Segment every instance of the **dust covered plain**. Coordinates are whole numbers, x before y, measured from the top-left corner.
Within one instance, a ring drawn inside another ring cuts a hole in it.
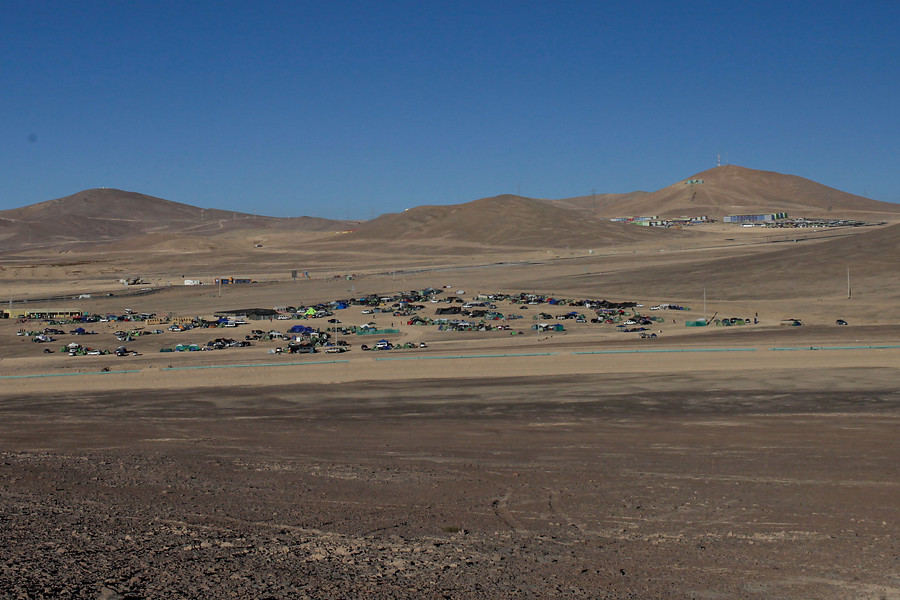
[[[896,226],[870,228],[778,233],[712,227],[651,237],[625,229],[589,248],[495,246],[448,239],[372,242],[318,231],[301,237],[278,230],[240,232],[207,239],[175,234],[114,246],[22,247],[5,254],[1,292],[16,300],[66,295],[65,303],[100,314],[125,310],[205,316],[229,308],[307,304],[358,295],[450,285],[445,294],[531,291],[560,297],[684,304],[691,314],[667,312],[652,341],[592,323],[565,322],[566,332],[533,332],[532,312],[566,310],[531,306],[510,332],[444,332],[403,323],[391,314],[364,315],[354,306],[335,314],[346,324],[396,325],[393,341],[427,342],[427,349],[363,353],[355,336],[349,354],[272,357],[266,344],[215,352],[160,354],[158,349],[187,339],[202,344],[220,332],[168,332],[131,341],[139,357],[49,355],[20,335],[14,318],[0,324],[0,565],[0,594],[13,598],[900,598],[898,551],[900,428],[898,282],[886,265],[897,245]],[[261,283],[225,289],[179,286],[181,278],[208,274],[251,276]],[[707,315],[758,317],[757,326],[684,328],[684,318],[702,316],[705,294]],[[128,297],[115,279],[140,274],[153,293]],[[114,323],[96,323],[91,344],[115,348]],[[309,271],[309,280],[291,281],[291,268]],[[228,334],[239,338],[258,326],[252,322]],[[803,327],[779,326],[787,318],[804,319]]]

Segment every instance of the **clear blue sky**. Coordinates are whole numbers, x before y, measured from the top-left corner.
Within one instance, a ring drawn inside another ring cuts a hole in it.
[[[18,207],[96,187],[117,187],[194,205],[282,216],[367,217],[423,204],[452,204],[507,192],[546,198],[657,189],[714,166],[717,151],[732,164],[799,175],[853,193],[900,202],[900,2],[490,1],[314,1],[43,2],[38,0],[0,5],[0,208]]]

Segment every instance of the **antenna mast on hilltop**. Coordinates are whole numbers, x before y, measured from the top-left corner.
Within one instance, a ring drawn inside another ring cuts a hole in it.
[[[720,153],[717,153],[717,165],[715,166],[720,167],[721,165],[721,157]]]

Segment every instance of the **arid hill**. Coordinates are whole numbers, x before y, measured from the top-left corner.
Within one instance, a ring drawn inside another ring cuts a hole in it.
[[[689,232],[642,228],[609,222],[615,216],[708,216],[719,221],[725,215],[784,211],[793,216],[897,222],[900,218],[900,205],[855,196],[800,177],[725,165],[705,171],[657,191],[620,194],[603,194],[559,200],[532,199],[513,195],[502,195],[454,205],[413,207],[401,213],[388,213],[367,222],[330,220],[310,217],[290,218],[267,217],[216,209],[204,209],[137,193],[105,188],[88,190],[66,197],[0,212],[0,241],[8,250],[65,245],[93,245],[128,241],[134,248],[157,247],[160,243],[193,248],[199,240],[240,236],[250,239],[275,233],[352,231],[334,242],[361,248],[375,242],[419,248],[438,240],[455,243],[460,249],[479,247],[500,248],[593,248],[611,244],[627,244],[705,235],[697,228]],[[193,241],[177,240],[179,236],[189,236]],[[298,243],[311,239],[298,236]]]
[[[365,223],[347,237],[351,240],[415,240],[450,239],[493,246],[547,248],[581,247],[586,248],[610,242],[631,242],[663,235],[675,235],[679,232],[658,230],[654,231],[625,224],[611,223],[607,219],[586,215],[580,211],[558,206],[546,201],[511,195],[501,195],[452,206],[421,206],[398,213],[386,214]]]
[[[635,191],[626,193],[596,193],[589,196],[584,196],[547,201],[560,208],[580,211],[590,216],[599,217],[606,219],[617,216],[633,216],[630,212],[622,212],[622,210],[629,210],[628,206],[645,198],[651,192],[641,191]],[[620,211],[618,207],[623,207]]]
[[[786,212],[790,215],[838,219],[845,218],[876,221],[900,219],[900,205],[877,201],[846,193],[799,177],[735,166],[723,166],[699,173],[655,192],[635,192],[620,194],[601,194],[561,200],[544,200],[504,195],[451,206],[421,206],[398,213],[385,215],[363,224],[347,239],[352,240],[400,240],[451,239],[494,246],[523,247],[590,247],[606,242],[633,242],[666,235],[680,235],[674,231],[652,230],[610,223],[609,218],[620,216],[654,215],[658,216],[705,215],[717,220],[731,214],[752,214],[768,212]]]
[[[605,194],[555,201],[556,205],[590,211],[592,215],[608,218],[622,216],[691,216],[706,215],[717,220],[727,215],[772,212],[786,212],[791,216],[877,220],[900,216],[900,205],[873,200],[851,194],[796,176],[727,165],[704,171],[652,193],[638,192],[627,194]]]
[[[138,193],[108,188],[101,188],[82,191],[73,195],[20,208],[0,211],[0,238],[7,248],[89,242],[96,243],[119,241],[149,234],[188,234],[205,237],[222,235],[231,232],[246,230],[279,231],[338,231],[352,228],[356,223],[309,217],[289,218],[268,217],[215,209],[205,209]]]

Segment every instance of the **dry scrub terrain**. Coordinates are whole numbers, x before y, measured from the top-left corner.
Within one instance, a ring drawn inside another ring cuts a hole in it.
[[[374,220],[354,233],[330,231],[330,224],[216,216],[181,204],[136,220],[130,203],[112,205],[117,221],[93,221],[93,239],[69,239],[73,228],[61,220],[46,234],[65,243],[42,243],[36,209],[4,213],[0,293],[11,306],[73,308],[97,314],[131,311],[194,317],[236,308],[290,306],[448,285],[446,293],[471,299],[478,292],[536,292],[563,297],[656,303],[675,302],[693,310],[663,313],[653,341],[603,325],[565,321],[566,332],[533,332],[534,312],[564,313],[569,307],[501,307],[526,316],[508,324],[523,332],[439,332],[435,326],[411,326],[391,314],[363,315],[357,306],[336,313],[346,325],[397,326],[394,342],[427,342],[428,348],[374,353],[358,349],[373,338],[349,336],[350,354],[268,355],[272,342],[214,352],[160,353],[159,348],[295,324],[291,321],[143,336],[127,344],[141,356],[70,356],[57,350],[74,335],[44,347],[15,332],[45,325],[0,321],[0,596],[12,598],[509,598],[900,599],[900,437],[900,281],[895,275],[900,225],[797,231],[751,230],[714,225],[659,232],[601,221],[602,210],[683,210],[685,206],[762,208],[764,198],[789,194],[797,209],[894,220],[894,209],[793,178],[726,168],[704,175],[706,188],[693,190],[681,182],[658,192],[585,198],[554,204],[504,196],[449,208],[424,207]],[[112,350],[120,323],[95,323],[79,342]],[[759,318],[744,327],[685,328],[684,320],[704,316]],[[251,276],[258,284],[224,287],[180,285],[183,280]],[[74,207],[94,206],[104,194],[87,194]],[[175,213],[202,227],[169,226]],[[117,280],[137,276],[147,282],[126,289]],[[53,201],[37,208],[53,214],[67,203]],[[801,328],[778,325],[790,317],[804,320]],[[556,206],[572,212],[553,226]],[[310,276],[291,281],[294,268]]]
[[[856,392],[802,391],[703,391],[709,381],[586,375],[578,376],[371,382],[112,393],[5,395],[0,423],[0,500],[3,506],[0,587],[4,596],[35,598],[341,598],[900,598],[897,538],[899,396],[894,388]]]

